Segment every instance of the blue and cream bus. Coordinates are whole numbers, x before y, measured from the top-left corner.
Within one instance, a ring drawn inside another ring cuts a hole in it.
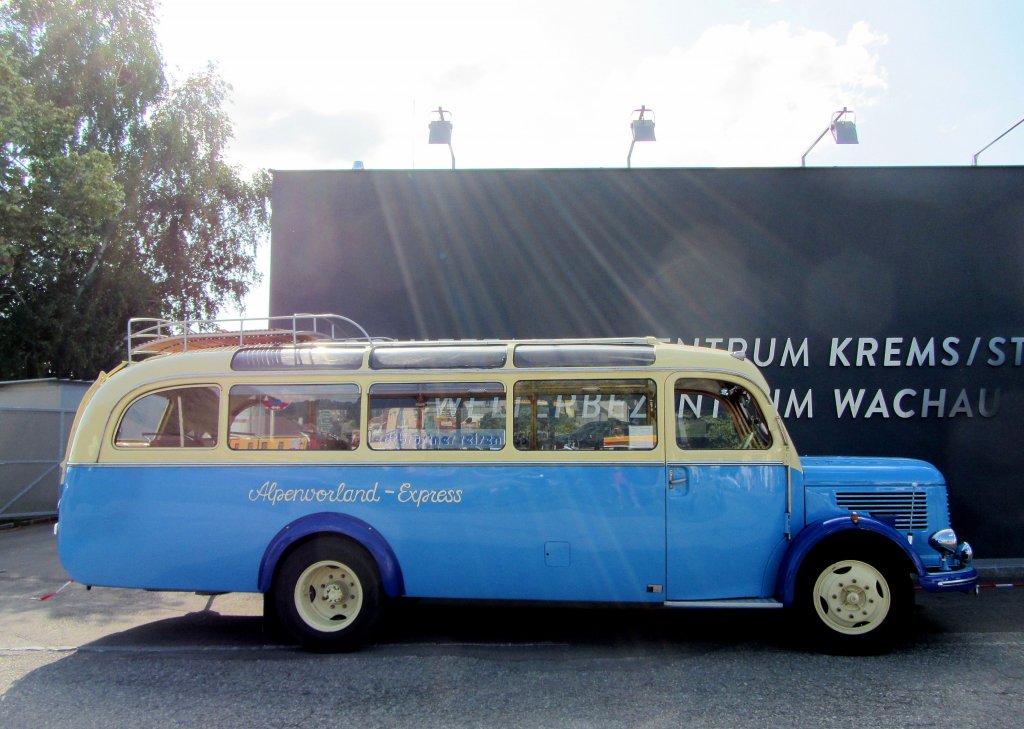
[[[970,550],[951,530],[942,474],[924,462],[908,459],[800,458],[755,366],[742,354],[673,344],[651,338],[506,341],[394,341],[341,339],[319,330],[327,315],[293,318],[287,331],[198,334],[163,321],[132,322],[127,363],[99,378],[79,407],[64,466],[58,528],[59,555],[70,576],[82,584],[166,590],[264,593],[265,613],[299,643],[316,650],[343,650],[365,642],[386,601],[406,597],[486,600],[559,601],[690,607],[789,608],[829,650],[878,650],[892,641],[913,603],[913,580],[926,591],[968,591],[977,583]]]

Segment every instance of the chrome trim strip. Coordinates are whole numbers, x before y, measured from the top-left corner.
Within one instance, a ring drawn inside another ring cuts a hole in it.
[[[281,461],[185,462],[142,462],[70,463],[68,468],[164,468],[169,467],[202,468],[212,467],[223,468],[275,467],[296,468],[308,467],[369,468],[431,467],[442,468],[519,467],[633,467],[664,468],[664,460],[641,461],[541,462],[533,461],[475,461],[469,462],[433,461],[350,462],[340,461]],[[687,464],[691,465],[712,465],[710,464]],[[759,463],[744,465],[765,465]]]
[[[736,599],[703,600],[685,601],[665,601],[664,606],[674,608],[727,608],[750,609],[780,609],[784,607],[782,602],[769,598],[740,598]]]

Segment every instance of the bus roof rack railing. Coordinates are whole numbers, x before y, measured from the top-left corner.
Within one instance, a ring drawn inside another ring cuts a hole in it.
[[[154,318],[130,318],[127,328],[127,352],[129,363],[142,356],[230,346],[280,344],[316,341],[341,341],[364,340],[370,343],[375,341],[359,323],[347,317],[335,314],[297,313],[285,316],[239,318],[174,320]],[[342,336],[344,332],[353,328],[359,331],[359,337]]]

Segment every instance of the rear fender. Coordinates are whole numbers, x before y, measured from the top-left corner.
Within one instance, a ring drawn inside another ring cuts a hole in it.
[[[908,542],[906,536],[892,527],[869,516],[854,513],[848,516],[833,517],[809,524],[795,537],[784,557],[779,569],[776,591],[785,607],[794,603],[797,577],[805,559],[817,546],[831,537],[842,534],[859,535],[871,538],[881,537],[902,551],[912,565],[919,577],[925,575],[925,568],[919,556]]]
[[[273,538],[265,551],[260,567],[258,579],[258,590],[264,594],[270,589],[277,565],[284,554],[291,546],[314,535],[338,535],[350,538],[365,548],[376,562],[385,593],[390,597],[397,597],[404,594],[404,579],[396,556],[385,538],[371,525],[351,515],[327,512],[307,515],[286,526]]]

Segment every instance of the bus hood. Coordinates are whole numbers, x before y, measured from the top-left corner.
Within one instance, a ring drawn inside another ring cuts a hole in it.
[[[934,466],[921,460],[902,458],[832,457],[801,457],[805,487],[878,487],[915,485],[921,487],[946,485],[943,476]]]

